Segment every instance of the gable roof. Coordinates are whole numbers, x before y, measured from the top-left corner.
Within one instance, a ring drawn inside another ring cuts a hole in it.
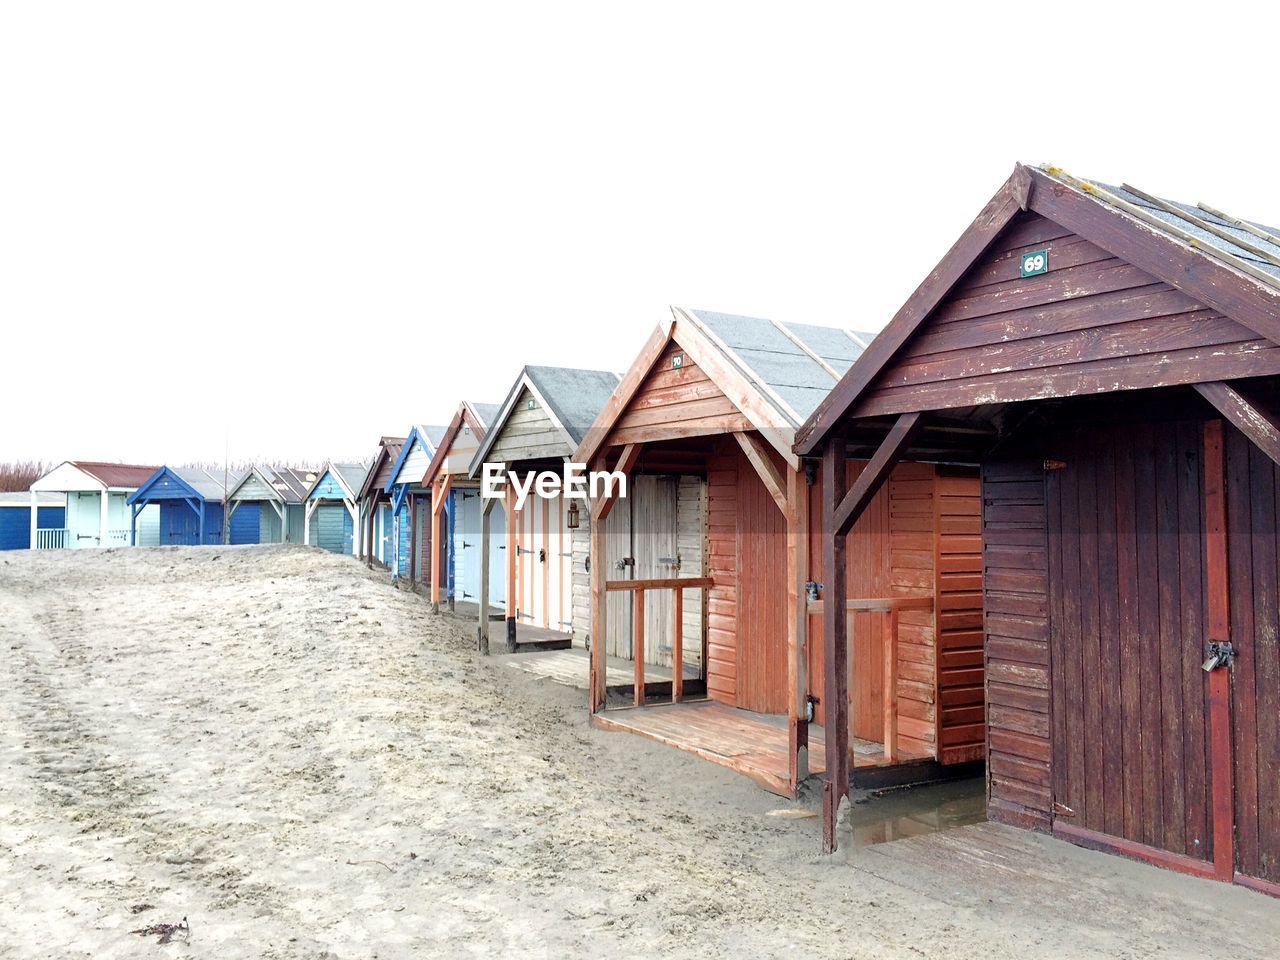
[[[833,327],[776,321],[708,311],[672,307],[672,318],[654,332],[573,455],[575,460],[590,463],[670,342],[677,342],[765,436],[791,460],[790,446],[795,430],[863,352],[871,335]]]
[[[416,446],[421,446],[429,461],[434,457],[447,428],[442,426],[417,424],[412,427],[408,436],[403,440],[396,454],[386,483],[383,488],[385,492],[391,492],[397,477]],[[377,462],[370,469],[370,482],[375,478]]]
[[[352,500],[356,499],[369,468],[367,464],[356,462],[336,462],[330,461],[318,472],[315,480],[308,486],[305,497],[310,499],[314,491],[323,481],[326,475],[332,474],[342,488],[347,497]]]
[[[363,500],[368,498],[376,484],[376,479],[383,463],[387,461],[396,462],[407,438],[383,436],[379,441],[379,449],[372,462],[359,492],[359,498]]]
[[[1183,292],[1269,340],[1280,345],[1280,237],[1270,228],[1229,216],[1210,207],[1170,203],[1132,187],[1110,187],[1098,181],[1077,179],[1052,165],[1034,169],[1020,164],[973,222],[797,432],[794,452],[805,457],[815,452],[952,289],[1020,212],[1030,210],[1067,228],[1088,241]]]
[[[482,444],[488,431],[488,425],[495,421],[501,410],[501,405],[466,401],[462,401],[450,423],[440,438],[422,481],[423,487],[430,487],[439,473],[458,434],[464,425],[469,426],[478,443]]]
[[[108,488],[136,488],[142,485],[160,468],[156,466],[150,466],[92,461],[68,461],[76,468],[96,479]]]
[[[619,374],[607,371],[528,365],[523,368],[498,411],[492,418],[484,438],[472,460],[470,472],[474,476],[485,461],[525,389],[532,393],[566,442],[566,456],[571,454],[581,442],[602,408],[617,387],[620,380]]]
[[[278,468],[255,465],[238,479],[228,490],[228,499],[233,499],[240,488],[252,477],[257,477],[262,483],[273,491],[279,501],[286,503],[302,503],[310,484],[306,479],[308,472],[291,468]]]
[[[186,496],[207,502],[223,503],[224,487],[224,476],[201,468],[177,467],[164,466],[157,470],[126,499],[129,504],[155,499],[152,492],[160,485],[167,481],[176,482]],[[225,477],[227,491],[232,490],[242,482],[243,477],[238,474],[230,474]]]

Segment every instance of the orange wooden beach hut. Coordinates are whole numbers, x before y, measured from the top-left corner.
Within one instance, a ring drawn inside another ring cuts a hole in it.
[[[591,710],[595,725],[645,735],[738,770],[773,791],[791,796],[810,769],[823,767],[822,736],[831,715],[824,700],[822,648],[808,643],[821,623],[820,480],[792,451],[796,430],[864,350],[871,337],[846,330],[674,308],[672,321],[654,332],[575,453],[575,461],[628,476],[628,496],[601,496],[591,504]],[[848,747],[854,768],[906,768],[973,761],[984,752],[977,476],[975,470],[903,462],[850,537],[847,578],[858,587],[848,601],[858,681],[847,691]],[[622,658],[631,672],[620,689],[608,668]],[[657,665],[672,677],[656,691],[645,674]]]

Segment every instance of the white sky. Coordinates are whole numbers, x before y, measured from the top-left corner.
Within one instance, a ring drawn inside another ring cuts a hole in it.
[[[449,418],[461,397],[498,403],[524,362],[623,370],[670,304],[879,330],[1019,161],[1057,163],[1069,170],[1280,224],[1274,112],[1276,8],[1216,2],[1183,22],[1167,3],[1127,13],[1128,4],[922,4],[379,4],[168,3],[4,4],[0,20],[0,459],[220,460],[228,434],[232,459],[311,460],[371,455],[379,435]]]

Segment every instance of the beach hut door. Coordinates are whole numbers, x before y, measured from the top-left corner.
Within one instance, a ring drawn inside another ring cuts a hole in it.
[[[673,476],[653,476],[641,475],[633,478],[635,488],[631,491],[633,556],[635,560],[632,576],[636,579],[668,579],[680,576],[677,534],[677,478]],[[647,592],[645,599],[645,659],[649,664],[668,665],[674,641],[671,634],[672,610],[672,595],[668,589]]]

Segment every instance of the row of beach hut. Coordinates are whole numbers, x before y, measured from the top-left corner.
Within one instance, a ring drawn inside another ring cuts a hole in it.
[[[1189,872],[1280,894],[1280,466],[1280,236],[1211,207],[1169,203],[1137,189],[1076,179],[1057,169],[1019,167],[880,334],[676,308],[622,373],[526,366],[498,404],[460,402],[448,424],[381,438],[368,464],[328,464],[316,471],[256,470],[234,480],[178,469],[66,463],[31,488],[31,546],[136,541],[145,517],[161,542],[303,542],[354,555],[453,613],[474,618],[478,647],[583,685],[592,723],[686,749],[791,797],[810,774],[823,775],[824,848],[835,849],[838,812],[853,783],[922,780],[985,763],[991,818]],[[581,500],[533,487],[524,503],[511,482],[497,499],[481,496],[486,477],[560,473],[572,463],[627,479]],[[51,491],[65,491],[64,515],[36,515]]]

